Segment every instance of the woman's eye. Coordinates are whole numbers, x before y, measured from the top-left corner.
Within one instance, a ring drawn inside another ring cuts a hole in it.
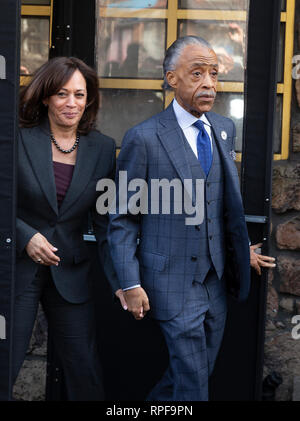
[[[61,97],[65,96],[66,94],[63,92],[59,92],[57,95]]]

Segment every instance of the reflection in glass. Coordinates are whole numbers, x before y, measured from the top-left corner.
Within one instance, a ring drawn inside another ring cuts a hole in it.
[[[49,18],[24,18],[21,19],[21,74],[25,75],[27,74],[31,74],[39,67],[49,59]]]
[[[282,134],[282,126],[283,106],[283,96],[281,95],[277,95],[276,108],[275,122],[274,139],[274,144],[273,149],[275,154],[281,154]]]
[[[248,6],[249,0],[179,0],[179,8],[186,9],[209,9],[230,10],[247,10]]]
[[[23,5],[50,5],[50,0],[22,0],[21,3]]]
[[[129,128],[158,113],[163,110],[163,96],[162,92],[141,90],[111,90],[106,89],[101,91],[101,104],[97,122],[97,128],[105,134],[115,139],[117,146],[121,146],[122,139],[125,133]]]
[[[213,109],[211,110],[221,115],[232,119],[236,125],[237,133],[237,137],[235,147],[236,152],[242,152],[243,135],[244,101],[244,94],[232,93],[226,93],[218,92]]]
[[[100,0],[100,7],[105,7],[105,6],[109,7],[124,8],[132,8],[136,9],[147,8],[166,8],[167,6],[167,0]]]
[[[207,40],[212,46],[218,56],[219,62],[219,81],[231,81],[240,82],[244,81],[244,68],[246,37],[246,22],[240,22],[208,21],[197,21],[179,21],[179,32],[180,36],[192,35],[199,36]]]
[[[281,9],[284,13],[286,10],[286,0],[281,0]]]
[[[285,23],[281,23],[280,26],[280,32],[279,47],[279,51],[278,70],[278,83],[283,83],[284,79],[284,65],[285,45]]]
[[[101,77],[144,78],[161,79],[163,75],[162,64],[165,51],[165,21],[159,20],[154,21],[138,19],[99,19],[98,25],[98,72]]]

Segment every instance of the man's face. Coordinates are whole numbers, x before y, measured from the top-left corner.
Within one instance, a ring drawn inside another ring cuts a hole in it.
[[[167,79],[170,86],[174,89],[176,99],[183,108],[198,118],[204,113],[210,111],[214,103],[216,95],[216,90],[218,75],[218,60],[216,55],[213,50],[201,45],[188,45],[183,50],[179,59],[175,70],[167,72]]]

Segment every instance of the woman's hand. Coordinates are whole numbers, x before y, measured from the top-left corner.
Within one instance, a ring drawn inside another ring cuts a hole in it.
[[[40,233],[36,233],[30,240],[27,245],[26,248],[27,253],[31,259],[35,261],[36,263],[41,264],[47,266],[54,265],[58,266],[60,259],[55,253],[59,250],[48,242],[46,238]]]
[[[119,299],[122,306],[124,310],[127,310],[128,309],[127,304],[125,299],[124,294],[122,289],[118,289],[115,293],[115,294]]]
[[[275,258],[268,256],[264,256],[255,252],[255,250],[260,248],[262,247],[262,243],[261,243],[251,246],[250,247],[250,261],[251,267],[253,267],[260,276],[261,274],[261,267],[271,268],[275,268],[276,266],[275,262],[276,260]]]

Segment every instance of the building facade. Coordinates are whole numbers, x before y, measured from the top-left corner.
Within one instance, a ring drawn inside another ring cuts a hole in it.
[[[116,140],[118,148],[122,148],[122,137],[128,128],[164,109],[172,101],[172,94],[164,91],[162,87],[163,79],[162,62],[166,50],[179,36],[198,35],[210,42],[218,55],[220,64],[220,72],[217,98],[214,111],[233,119],[237,127],[236,149],[238,167],[243,157],[243,127],[245,115],[245,80],[247,57],[247,41],[250,0],[97,0],[95,18],[94,64],[99,76],[101,103],[97,124],[99,129]],[[276,400],[291,400],[297,398],[300,362],[300,341],[295,334],[296,316],[300,314],[300,264],[299,256],[300,244],[300,25],[300,0],[283,0],[281,14],[276,113],[274,136],[274,148],[272,238],[270,254],[278,259],[277,269],[269,273],[264,376],[277,372],[282,376],[283,381],[276,391]],[[53,41],[53,32],[71,42],[67,27],[59,33],[60,27],[53,28],[55,5],[54,0],[22,0],[21,41],[21,85],[26,83],[35,69],[49,58],[49,51],[56,47]],[[46,372],[46,325],[42,312],[38,318],[28,355],[15,388],[15,399],[44,400],[44,387]],[[119,124],[111,124],[117,114]],[[81,28],[83,37],[85,28]]]

